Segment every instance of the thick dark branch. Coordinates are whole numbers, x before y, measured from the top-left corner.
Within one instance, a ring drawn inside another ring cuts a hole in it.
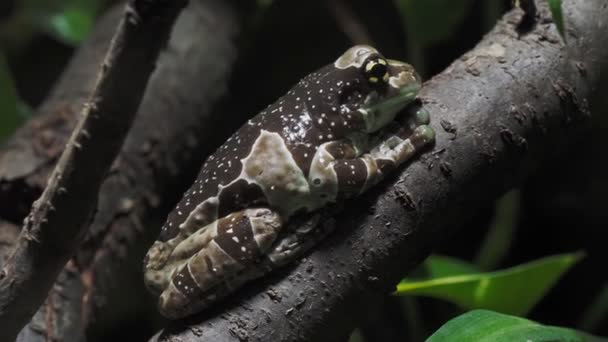
[[[95,335],[98,330],[124,324],[125,320],[136,316],[141,322],[156,310],[154,298],[144,289],[141,272],[141,262],[145,250],[156,237],[167,212],[196,173],[205,156],[234,128],[234,122],[217,120],[214,110],[226,92],[229,76],[237,54],[235,40],[242,27],[238,9],[226,0],[193,0],[176,22],[168,47],[160,56],[131,129],[121,151],[100,190],[97,211],[84,242],[77,253],[77,273],[73,263],[68,263],[47,296],[45,303],[18,336],[18,341],[28,342],[47,341],[49,336],[62,341],[82,340],[84,332]],[[122,16],[122,6],[114,9],[100,19],[95,29],[80,48],[36,116],[27,122],[0,151],[0,217],[18,223],[27,213],[22,208],[29,208],[36,194],[41,192],[78,117],[78,111],[94,87],[97,66],[102,62],[103,55]],[[9,247],[14,234],[4,234],[5,225],[0,225],[0,256]]]
[[[172,1],[133,0],[129,3],[102,65],[98,81],[77,125],[41,197],[35,202],[31,212],[26,219],[15,249],[0,274],[0,341],[12,341],[23,326],[44,300],[57,275],[74,252],[86,231],[87,224],[96,205],[99,187],[111,163],[117,155],[139,105],[149,78],[155,66],[157,57],[169,38],[171,29],[177,16],[188,0]],[[123,80],[128,74],[131,81],[128,87]]]
[[[563,153],[567,145],[582,137],[589,122],[588,102],[608,55],[608,35],[601,23],[608,19],[608,10],[604,0],[566,0],[564,6],[568,46],[564,46],[545,5],[539,7],[540,18],[533,30],[521,36],[515,30],[524,13],[517,9],[508,14],[474,49],[463,56],[442,73],[425,84],[421,96],[432,117],[432,125],[438,134],[436,146],[404,169],[400,176],[391,179],[361,198],[347,203],[345,212],[337,217],[337,231],[298,264],[252,284],[215,309],[183,322],[176,322],[154,339],[161,341],[335,341],[345,336],[366,313],[367,305],[390,292],[405,273],[425,258],[436,243],[451,233],[485,203],[520,181],[545,159]]]

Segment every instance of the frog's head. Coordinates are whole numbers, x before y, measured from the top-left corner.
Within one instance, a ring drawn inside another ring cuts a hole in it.
[[[421,79],[412,66],[402,62],[384,58],[375,48],[365,45],[357,45],[349,49],[336,60],[334,64],[336,75],[347,74],[359,80],[349,86],[345,84],[342,88],[341,107],[350,109],[348,111],[356,111],[361,114],[365,123],[365,130],[372,133],[383,127],[395,118],[396,114],[408,104],[414,100],[421,86]]]
[[[334,132],[336,137],[347,135],[353,131],[375,132],[393,120],[398,112],[414,100],[421,87],[421,79],[412,66],[399,61],[387,59],[371,46],[363,45],[357,45],[349,49],[333,63],[310,75],[303,82],[309,95],[312,86],[316,101],[315,106],[307,106],[315,124],[326,122],[331,123],[340,120],[343,127],[330,128],[322,127]]]

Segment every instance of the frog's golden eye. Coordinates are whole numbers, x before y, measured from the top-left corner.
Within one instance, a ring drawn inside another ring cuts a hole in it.
[[[389,78],[388,70],[388,66],[386,60],[382,58],[375,58],[367,61],[364,68],[364,71],[369,82],[373,84],[377,84],[381,82],[387,82]]]

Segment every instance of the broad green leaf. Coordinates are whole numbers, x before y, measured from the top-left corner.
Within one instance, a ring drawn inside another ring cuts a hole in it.
[[[560,0],[547,0],[549,5],[550,10],[554,21],[559,32],[563,39],[565,40],[564,25],[563,14],[561,5],[562,1]]]
[[[429,45],[446,39],[452,35],[458,25],[460,25],[469,11],[473,1],[469,0],[395,0],[396,4],[400,11],[405,23],[409,38],[417,40],[416,44],[424,47]]]
[[[20,101],[17,95],[4,55],[0,52],[0,142],[4,141],[5,138],[14,131],[21,121],[27,117],[29,109],[22,103]]]
[[[542,325],[536,322],[522,318],[484,310],[474,310],[459,316],[449,321],[426,340],[426,342],[502,342],[523,341],[538,342],[542,341],[561,342],[593,342],[608,341],[607,339],[597,337],[568,328]]]
[[[474,274],[482,272],[475,265],[459,259],[447,256],[437,255],[432,255],[427,258],[423,264],[423,271],[426,279],[433,279],[451,276],[454,276],[466,274]]]
[[[454,303],[465,309],[471,309],[484,308],[517,315],[524,315],[531,309],[568,269],[583,257],[583,253],[571,253],[551,256],[503,270],[484,273],[468,273],[415,280],[411,279],[404,279],[397,287],[396,295],[423,295],[446,300]]]

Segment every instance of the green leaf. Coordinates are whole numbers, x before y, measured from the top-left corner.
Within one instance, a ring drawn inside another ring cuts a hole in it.
[[[395,0],[396,4],[400,11],[405,23],[409,39],[416,39],[416,44],[424,47],[446,39],[451,36],[457,26],[461,24],[473,3],[471,0]]]
[[[474,310],[459,316],[449,321],[426,340],[426,342],[499,342],[525,341],[536,342],[542,341],[561,342],[591,342],[608,341],[607,339],[597,337],[571,329],[559,327],[542,325],[536,322],[522,318],[498,313],[485,310]]]
[[[48,17],[48,32],[57,39],[71,45],[76,45],[83,40],[90,31],[92,27],[94,18],[92,13],[76,8],[66,8],[63,12],[52,15]]]
[[[432,255],[427,258],[423,264],[425,276],[426,279],[434,279],[452,276],[456,276],[466,274],[476,274],[482,272],[475,265],[453,257],[438,255]]]
[[[520,190],[511,190],[501,197],[496,204],[495,215],[482,244],[475,259],[475,264],[478,265],[481,269],[488,270],[495,268],[502,260],[509,250],[517,224],[519,217],[519,213],[521,198]]]
[[[21,102],[18,97],[11,77],[9,71],[4,55],[0,51],[0,143],[17,128],[16,127],[29,115],[29,110],[26,105]]]
[[[102,0],[65,0],[61,1],[37,0],[27,0],[28,5],[27,10],[29,19],[35,27],[60,41],[70,45],[76,45],[82,41],[88,34],[92,28],[94,21]]]
[[[563,13],[562,14],[561,0],[547,0],[549,5],[550,10],[554,21],[559,32],[563,39],[565,40],[564,26]]]
[[[417,295],[428,296],[449,301],[458,305],[465,309],[471,309],[484,308],[517,315],[525,315],[557,281],[565,272],[583,257],[583,253],[571,253],[547,257],[500,271],[481,273],[472,272],[457,274],[446,271],[433,271],[433,274],[453,274],[446,276],[431,277],[424,279],[404,279],[397,287],[396,295]],[[431,260],[431,264],[437,262]]]

